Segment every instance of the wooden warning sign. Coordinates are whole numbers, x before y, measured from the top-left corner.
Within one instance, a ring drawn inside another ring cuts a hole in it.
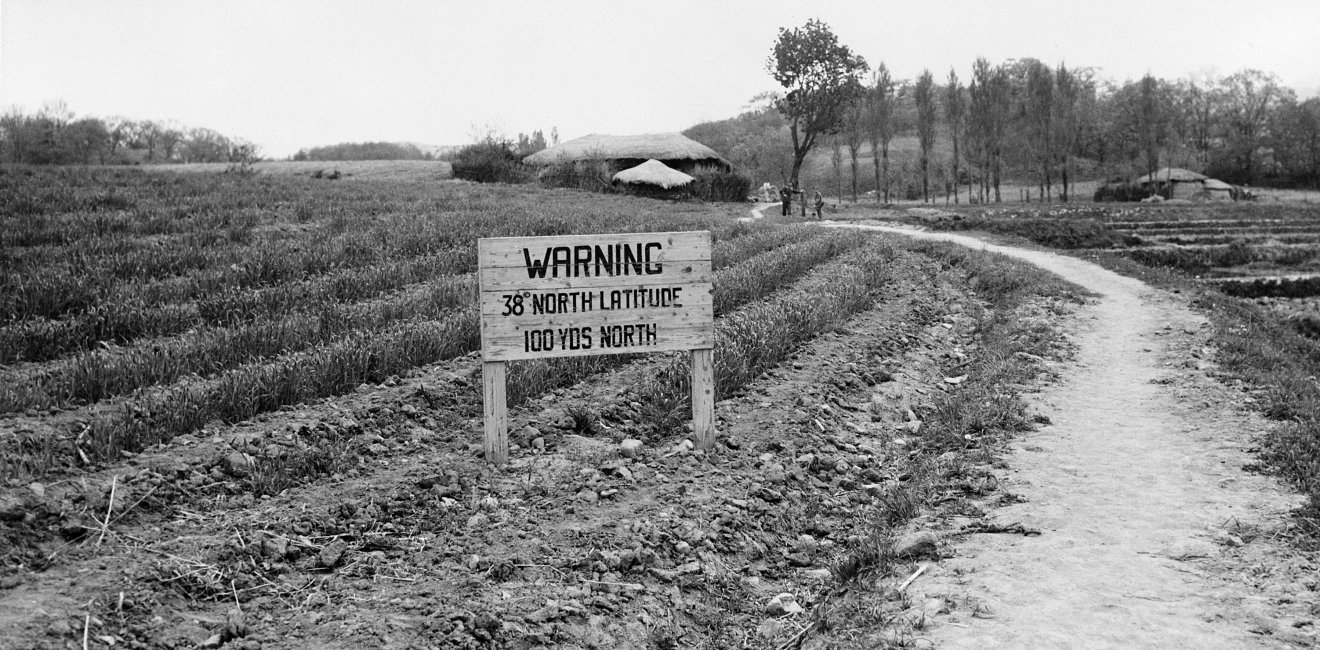
[[[507,461],[507,428],[504,398],[504,361],[567,356],[694,350],[693,418],[709,417],[712,423],[706,432],[698,425],[697,445],[704,448],[713,438],[713,412],[704,401],[713,401],[712,377],[701,383],[702,399],[698,400],[698,376],[697,367],[710,368],[714,336],[712,300],[711,238],[705,231],[480,239],[478,243],[481,325],[485,383],[487,460],[501,464]]]

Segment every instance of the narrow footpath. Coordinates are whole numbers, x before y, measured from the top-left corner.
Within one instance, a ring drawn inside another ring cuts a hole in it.
[[[1282,609],[1314,609],[1315,592],[1299,584],[1298,576],[1268,570],[1271,561],[1288,553],[1263,533],[1286,526],[1287,512],[1301,501],[1271,478],[1242,471],[1253,459],[1246,450],[1267,423],[1242,407],[1245,395],[1209,378],[1208,324],[1178,297],[1079,259],[1046,252],[988,244],[972,237],[899,228],[825,222],[826,226],[863,228],[952,242],[1025,260],[1097,293],[1100,297],[1079,310],[1071,339],[1077,347],[1076,360],[1056,368],[1062,379],[1027,399],[1053,422],[1018,439],[1006,459],[1002,489],[1023,498],[1023,502],[989,510],[988,519],[1003,525],[1019,523],[1042,534],[969,534],[952,537],[948,555],[909,587],[916,603],[936,603],[922,636],[939,648],[1198,648],[1308,647],[1314,638],[1309,621],[1287,620]]]

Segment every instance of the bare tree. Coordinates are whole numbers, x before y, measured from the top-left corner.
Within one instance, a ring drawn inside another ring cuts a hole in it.
[[[894,113],[897,96],[895,85],[885,64],[879,63],[872,78],[872,83],[865,96],[866,116],[865,128],[867,137],[871,145],[877,185],[877,200],[880,201],[883,192],[883,202],[890,202],[889,166],[890,168],[889,145],[894,135]]]
[[[920,166],[922,182],[922,194],[924,202],[930,202],[929,192],[928,165],[930,152],[933,148],[936,122],[937,117],[933,81],[933,77],[929,70],[923,70],[914,87],[914,98],[917,114],[917,125],[920,150]]]
[[[858,161],[862,145],[866,137],[866,103],[864,97],[857,97],[846,110],[841,133],[850,157],[851,183],[852,199],[854,203],[858,200]]]
[[[953,150],[952,160],[954,200],[955,204],[959,203],[958,186],[961,177],[959,172],[960,152],[960,143],[963,139],[966,127],[966,99],[964,95],[964,90],[955,71],[951,69],[949,73],[948,82],[944,92],[945,115],[949,127]],[[970,200],[970,184],[969,186],[969,202]]]
[[[1039,172],[1038,183],[1040,200],[1045,203],[1049,198],[1052,191],[1052,164],[1054,160],[1053,146],[1054,88],[1054,76],[1048,66],[1038,60],[1033,59],[1028,62],[1026,79],[1027,85],[1024,105],[1029,134],[1028,139],[1029,145]]]

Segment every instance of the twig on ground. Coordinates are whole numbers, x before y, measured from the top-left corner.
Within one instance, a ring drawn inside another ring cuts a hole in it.
[[[90,613],[86,613],[85,618],[83,636],[82,644],[83,650],[88,650],[89,644]]]
[[[113,509],[115,496],[117,489],[117,475],[112,476],[112,485],[106,514],[101,526],[100,535],[97,542],[97,548],[101,546],[105,536],[111,523],[111,516]]]
[[[930,564],[923,564],[906,580],[897,588],[898,593],[904,591],[912,582],[929,568]]]

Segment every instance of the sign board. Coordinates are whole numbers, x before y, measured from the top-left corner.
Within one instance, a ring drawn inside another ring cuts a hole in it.
[[[479,239],[478,244],[483,374],[486,378],[487,459],[502,464],[507,458],[507,443],[490,440],[504,426],[504,362],[524,359],[683,350],[694,350],[694,366],[711,366],[710,353],[714,342],[710,232],[666,232]],[[697,378],[694,373],[694,418],[698,417]],[[701,389],[713,399],[710,381],[704,381]],[[706,442],[698,432],[698,447]]]

